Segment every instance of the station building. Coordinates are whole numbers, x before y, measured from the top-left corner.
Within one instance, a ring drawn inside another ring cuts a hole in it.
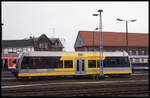
[[[79,31],[74,45],[75,51],[100,51],[99,42],[99,32],[97,31]],[[128,33],[128,53],[130,56],[133,55],[148,55],[149,46],[148,45],[148,34],[146,33]],[[126,51],[126,33],[124,32],[103,32],[103,51]]]
[[[64,47],[59,38],[50,38],[48,37],[44,34],[41,35],[41,36],[34,38],[36,37],[30,37],[29,39],[13,40],[2,40],[2,53],[15,53],[13,52],[17,53],[31,51],[62,51]]]

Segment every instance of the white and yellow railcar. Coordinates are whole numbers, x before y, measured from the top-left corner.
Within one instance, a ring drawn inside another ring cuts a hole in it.
[[[99,52],[50,52],[42,51],[38,51],[36,52],[32,52],[24,53],[20,54],[19,59],[17,65],[16,74],[18,77],[45,76],[51,76],[74,75],[96,75],[100,74],[100,70],[99,63],[100,57]],[[132,66],[131,66],[128,54],[125,52],[103,52],[103,58],[100,59],[103,60],[103,71],[104,75],[125,74],[131,74],[132,72]]]

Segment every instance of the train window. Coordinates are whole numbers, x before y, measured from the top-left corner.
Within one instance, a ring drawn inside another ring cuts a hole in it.
[[[27,69],[27,67],[31,69],[40,69],[51,68],[49,69],[54,68],[62,68],[63,66],[63,61],[60,61],[60,57],[24,57],[22,63],[22,67],[20,68],[25,69]]]
[[[24,57],[21,64],[21,69],[27,69],[29,65],[29,57]]]
[[[110,60],[110,64],[114,65],[115,63],[116,65],[116,58],[111,58]]]
[[[35,60],[37,59],[33,58],[32,61],[32,65],[36,65],[36,61]]]
[[[120,64],[121,62],[120,63],[120,58],[118,56],[116,59],[116,64]]]
[[[130,58],[131,62],[134,62],[134,58]]]
[[[129,66],[129,59],[126,57],[106,57],[104,61],[103,60],[104,67],[125,67]]]
[[[84,64],[85,66],[84,60],[82,60],[82,71],[84,71]]]
[[[144,62],[144,58],[141,58],[141,62]]]
[[[59,61],[61,60],[55,62],[55,68],[63,68],[63,61]]]
[[[12,63],[15,64],[16,64],[17,60],[16,59],[12,59]]]
[[[120,62],[122,62],[118,65],[121,67],[129,67],[130,66],[129,59],[128,57],[120,57]]]
[[[135,62],[139,62],[139,58],[135,58]]]
[[[96,68],[96,60],[88,60],[88,68]]]
[[[147,63],[148,61],[148,59],[146,58],[144,58],[144,62]]]
[[[35,62],[36,60],[36,66],[33,68],[37,69],[40,68],[38,69],[47,68],[53,68],[51,64],[50,58],[46,57],[41,57],[39,61],[39,58],[36,58]]]
[[[97,60],[97,68],[101,67],[100,66],[100,60]],[[106,62],[103,61],[103,65],[105,65]]]
[[[73,68],[73,61],[71,60],[65,60],[64,63],[64,68]]]
[[[62,68],[63,66],[63,61],[60,61],[60,57],[44,57],[46,58],[42,57],[40,60],[41,65],[45,66],[45,68]]]

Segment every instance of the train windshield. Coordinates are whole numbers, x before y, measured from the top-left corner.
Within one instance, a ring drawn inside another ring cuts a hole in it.
[[[16,63],[16,71],[18,69],[19,65],[21,60],[20,60],[23,54],[24,53],[20,53],[18,57],[18,59]]]

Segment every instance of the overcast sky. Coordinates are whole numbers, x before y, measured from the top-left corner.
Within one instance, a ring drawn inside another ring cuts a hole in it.
[[[128,31],[132,33],[149,33],[148,30],[149,20],[148,16],[149,12],[148,10],[149,6],[148,2],[75,2],[71,1],[73,2],[2,2],[2,19],[1,23],[4,23],[3,28],[2,39],[5,40],[13,40],[20,39],[29,38],[29,36],[39,37],[40,35],[44,33],[45,34],[49,37],[57,37],[65,39],[64,43],[63,43],[65,47],[65,51],[74,51],[74,45],[79,30],[85,30],[92,31],[99,26],[99,17],[93,16],[91,15],[95,13],[99,14],[98,13],[97,10],[101,9],[103,10],[102,15],[102,19],[103,31],[121,32],[125,32],[126,28],[125,27],[125,22],[121,21],[117,21],[116,18],[120,18],[126,20],[130,20],[135,19],[138,21],[134,22],[129,22],[128,25]]]

